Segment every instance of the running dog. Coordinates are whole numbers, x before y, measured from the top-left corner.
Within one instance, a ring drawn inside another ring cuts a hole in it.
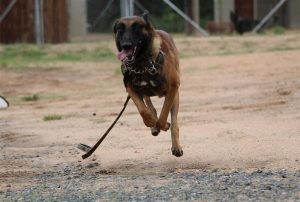
[[[146,126],[151,128],[152,135],[157,136],[161,130],[166,131],[171,127],[172,151],[173,156],[179,157],[184,154],[179,142],[179,129],[177,119],[179,104],[179,95],[180,77],[178,51],[173,40],[169,34],[163,31],[154,29],[148,18],[148,12],[146,11],[140,16],[124,17],[117,20],[112,28],[115,36],[115,40],[118,51],[117,57],[122,63],[121,68],[123,76],[123,81],[127,92],[135,104]],[[150,98],[151,96],[165,97],[164,103],[159,118]],[[170,112],[171,114],[171,124],[166,121]]]

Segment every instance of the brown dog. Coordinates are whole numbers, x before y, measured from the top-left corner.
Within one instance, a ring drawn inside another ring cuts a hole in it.
[[[146,12],[141,16],[125,17],[120,19],[115,22],[113,29],[115,36],[116,45],[118,49],[118,59],[122,61],[122,72],[124,77],[123,81],[129,96],[131,97],[144,121],[146,127],[151,127],[151,131],[154,136],[158,135],[160,130],[167,131],[171,126],[172,148],[172,154],[178,157],[182,156],[183,152],[179,142],[179,130],[177,121],[177,117],[179,105],[179,94],[180,78],[178,52],[173,40],[169,34],[163,31],[155,30],[148,20],[148,13]],[[165,97],[164,103],[159,118],[150,98],[152,96]],[[171,111],[171,124],[166,121]]]

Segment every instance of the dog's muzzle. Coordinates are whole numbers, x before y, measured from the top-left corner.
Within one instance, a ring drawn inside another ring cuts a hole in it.
[[[136,47],[126,50],[127,49],[123,49],[117,54],[117,58],[121,61],[130,60],[134,60],[135,56],[135,54],[137,47],[135,46]]]

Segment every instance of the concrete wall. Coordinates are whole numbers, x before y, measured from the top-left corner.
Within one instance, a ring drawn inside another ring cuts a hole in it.
[[[288,8],[289,12],[288,17],[289,21],[288,26],[291,28],[300,28],[300,0],[288,0]]]
[[[290,28],[300,28],[300,0],[287,0],[287,1],[282,7],[282,8],[274,15],[278,17],[277,22],[278,23],[283,26]],[[255,0],[255,19],[261,19],[266,16],[266,15],[278,2],[278,0]],[[267,23],[271,25],[272,25],[272,17],[271,20]]]
[[[264,18],[271,9],[275,6],[278,1],[276,0],[255,0],[254,3],[254,15],[255,19],[260,19]]]
[[[276,22],[282,25],[282,26],[286,26],[290,28],[300,28],[300,0],[288,0],[281,10],[276,14],[278,18]],[[230,22],[230,18],[229,15],[231,10],[235,11],[234,10],[234,0],[214,0],[214,18],[215,22]],[[254,19],[260,20],[266,16],[269,12],[278,2],[278,0],[254,0]],[[273,21],[271,20],[267,23],[267,27],[268,25],[272,25]]]
[[[71,37],[76,37],[83,36],[87,34],[87,8],[86,4],[87,4],[86,0],[70,0],[68,1],[69,7],[69,33]]]
[[[214,0],[214,18],[215,22],[226,22],[226,23],[230,22],[230,11],[234,11],[234,0]]]

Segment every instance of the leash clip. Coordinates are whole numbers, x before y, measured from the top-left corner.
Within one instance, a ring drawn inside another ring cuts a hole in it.
[[[154,75],[158,73],[158,70],[155,66],[151,60],[150,64],[151,62],[151,66],[148,68],[146,68],[147,72],[151,75]]]

